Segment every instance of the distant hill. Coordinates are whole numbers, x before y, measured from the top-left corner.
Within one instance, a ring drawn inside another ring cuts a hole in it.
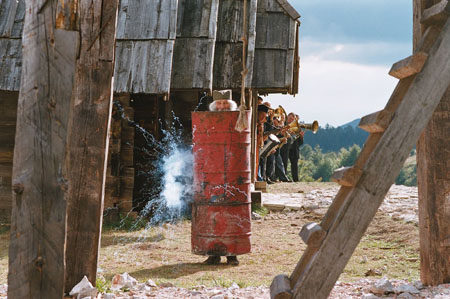
[[[313,148],[317,145],[319,145],[323,152],[338,152],[342,148],[348,148],[356,144],[361,147],[362,147],[368,137],[368,133],[357,127],[359,123],[360,119],[356,119],[339,127],[333,127],[327,124],[325,127],[321,127],[315,135],[310,131],[306,131],[304,141],[305,144],[309,144]]]
[[[362,118],[357,118],[359,119],[356,119],[352,121],[347,123],[340,126],[338,127],[343,127],[350,126],[356,128],[358,125],[361,119]]]

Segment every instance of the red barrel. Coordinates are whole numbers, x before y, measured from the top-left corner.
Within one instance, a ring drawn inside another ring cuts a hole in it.
[[[240,112],[228,112],[192,112],[194,171],[194,202],[192,208],[192,227],[191,236],[192,252],[201,255],[218,255],[223,256],[244,254],[250,252],[251,218],[250,184],[251,183],[250,150],[250,128],[240,133],[234,129]],[[250,125],[250,111],[246,111],[246,117]]]

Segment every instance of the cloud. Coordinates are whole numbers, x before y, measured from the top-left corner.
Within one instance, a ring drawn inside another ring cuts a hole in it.
[[[408,56],[412,53],[412,42],[392,42],[372,41],[355,43],[357,42],[325,42],[306,37],[306,38],[301,39],[300,48],[300,56],[310,56],[324,60],[336,60],[356,63],[361,64],[391,65],[395,62],[400,60]]]
[[[290,2],[301,15],[301,31],[305,36],[325,41],[335,42],[340,41],[352,42],[371,41],[381,41],[408,42],[412,37],[412,4],[411,0],[339,0],[291,0]]]
[[[266,97],[273,106],[281,105],[289,112],[293,111],[300,115],[301,119],[308,123],[317,120],[323,126],[327,123],[334,126],[338,126],[370,113],[383,109],[389,98],[398,80],[387,75],[389,68],[382,66],[358,64],[343,61],[331,60],[326,60],[319,56],[309,56],[303,58],[301,62],[299,93],[295,98],[287,95],[274,94]]]

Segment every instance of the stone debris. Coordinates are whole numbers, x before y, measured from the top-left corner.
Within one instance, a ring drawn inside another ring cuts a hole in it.
[[[97,289],[92,285],[86,276],[84,276],[82,280],[76,285],[73,287],[69,294],[71,296],[76,296],[77,299],[82,299],[86,298],[93,299],[97,297],[97,293],[98,293]]]
[[[424,287],[424,286],[421,281],[418,280],[413,282],[414,288],[415,286],[418,290],[422,290]]]
[[[398,295],[397,298],[409,299],[413,299],[417,297],[415,296],[414,296],[409,293],[402,293]]]
[[[402,293],[419,294],[420,292],[416,287],[410,284],[402,284],[394,288],[394,292],[398,294]]]
[[[262,218],[262,216],[255,212],[252,212],[252,220],[261,220]]]
[[[137,284],[137,280],[129,275],[126,271],[125,273],[121,274],[117,274],[113,277],[112,281],[111,290],[115,291],[124,288],[128,288],[130,289]]]
[[[381,278],[383,279],[378,280],[374,283],[370,289],[370,290],[373,294],[380,295],[391,293],[395,292],[394,291],[394,288],[390,281],[385,277]]]
[[[169,299],[178,298],[207,299],[214,298],[235,299],[266,299],[270,298],[270,292],[269,287],[265,286],[240,288],[235,281],[229,288],[215,287],[208,287],[200,285],[190,289],[171,287],[154,286],[147,290],[140,289],[142,285],[148,286],[147,282],[145,283],[138,283],[128,290],[107,291],[109,293],[98,294],[98,296],[91,297],[87,296],[87,298],[108,299],[131,299],[154,298]],[[354,282],[348,283],[338,281],[330,294],[329,299],[338,299],[347,298],[351,299],[362,298],[366,299],[389,298],[417,298],[446,299],[450,299],[450,284],[445,284],[433,287],[425,287],[418,281],[411,283],[405,280],[398,280],[394,279],[390,280],[384,279],[390,282],[393,290],[398,290],[402,288],[409,289],[403,285],[414,286],[417,290],[421,289],[419,294],[413,294],[406,292],[398,294],[390,293],[386,296],[373,294],[369,291],[373,286],[381,281],[370,278],[365,278]],[[0,299],[7,298],[7,285],[0,285]]]
[[[150,279],[149,278],[146,282],[146,285],[150,287],[157,287],[156,283],[152,280]]]
[[[286,209],[294,210],[319,211],[326,210],[331,204],[340,187],[337,185],[321,189],[313,190],[303,193],[262,193],[262,205],[272,211],[282,211]],[[380,209],[395,220],[411,223],[418,225],[418,194],[417,187],[410,187],[399,185],[392,185],[383,202]]]

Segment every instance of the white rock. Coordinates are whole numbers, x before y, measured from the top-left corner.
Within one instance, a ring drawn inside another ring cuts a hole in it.
[[[133,290],[142,291],[140,292],[145,291],[150,291],[152,290],[150,286],[146,285],[146,283],[138,283],[137,285],[133,287]]]
[[[196,291],[191,291],[190,294],[192,296],[198,296],[202,295],[202,292]]]
[[[253,221],[254,220],[260,220],[262,219],[261,215],[257,214],[259,213],[252,212],[252,217],[251,215]]]
[[[129,275],[126,271],[125,273],[121,274],[122,275],[117,274],[113,277],[112,282],[111,290],[118,290],[124,287],[128,288],[132,288],[133,286],[137,284],[137,280]]]
[[[164,283],[160,283],[159,286],[165,288],[174,287],[174,285],[172,283],[168,282],[162,282]]]
[[[373,294],[369,293],[369,294],[366,293],[362,295],[361,298],[364,299],[376,299],[381,298]]]
[[[223,294],[220,294],[218,295],[213,296],[209,299],[225,299],[224,295]]]
[[[372,293],[382,295],[386,293],[390,293],[393,292],[394,289],[391,283],[387,278],[383,277],[382,279],[376,281],[370,288],[370,290]]]
[[[412,299],[417,298],[409,293],[401,293],[401,294],[397,296],[397,298],[410,299]]]
[[[115,294],[111,293],[105,293],[102,298],[105,299],[114,299],[116,298]]]
[[[232,284],[228,289],[230,290],[239,289],[240,288],[238,284],[234,282]]]
[[[415,281],[413,283],[414,287],[415,287],[419,290],[420,290],[424,288],[424,286],[420,280]]]
[[[157,287],[156,283],[152,280],[150,279],[149,278],[146,282],[146,285],[150,287]]]
[[[82,280],[76,285],[75,285],[68,295],[72,296],[77,296],[77,299],[88,297],[94,297],[94,299],[97,295],[97,289],[91,284],[86,276],[84,276]]]
[[[415,286],[408,284],[403,284],[394,288],[395,293],[406,293],[415,294],[419,294],[420,292]]]

